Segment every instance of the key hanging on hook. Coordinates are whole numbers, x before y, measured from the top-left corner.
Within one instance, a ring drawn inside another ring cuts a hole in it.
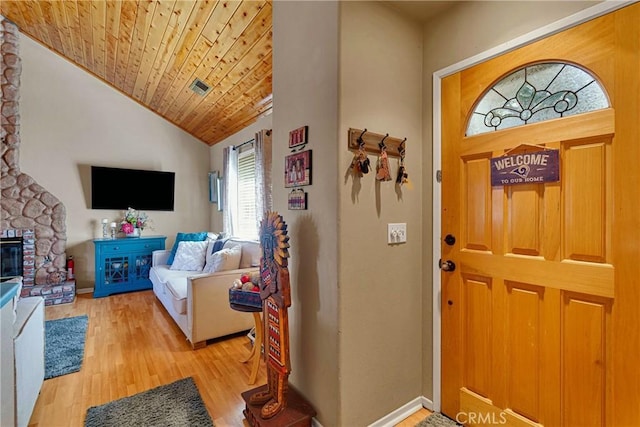
[[[370,166],[370,162],[365,151],[365,143],[363,139],[364,135],[367,131],[366,127],[357,140],[359,147],[357,152],[354,156],[351,166],[354,174],[361,176],[368,173]]]
[[[388,136],[388,132],[382,139],[379,144],[380,150],[380,156],[377,163],[377,168],[376,179],[380,181],[388,181],[392,179],[390,174],[390,170],[389,166],[388,157],[386,150],[387,149],[386,145],[384,141]]]
[[[404,165],[405,153],[405,143],[407,138],[405,137],[399,145],[398,149],[400,156],[399,167],[397,176],[396,181],[400,186],[408,182],[408,174]]]

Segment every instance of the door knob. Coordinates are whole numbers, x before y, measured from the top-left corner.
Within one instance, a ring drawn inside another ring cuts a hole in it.
[[[455,244],[456,240],[455,236],[454,236],[451,234],[447,234],[444,239],[444,241],[447,245],[451,246]]]
[[[439,260],[439,267],[441,270],[451,272],[455,270],[456,266],[454,262],[450,260],[444,260],[446,261]]]

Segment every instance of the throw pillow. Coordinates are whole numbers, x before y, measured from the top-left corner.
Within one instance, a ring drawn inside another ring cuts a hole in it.
[[[229,240],[228,238],[220,237],[215,241],[214,240],[214,244],[212,248],[211,252],[214,253],[222,249],[223,249],[225,243]]]
[[[179,243],[174,260],[169,269],[172,270],[202,271],[205,262],[205,255],[208,244],[206,241],[183,241]]]
[[[237,245],[237,247],[221,249],[211,255],[203,270],[203,273],[212,273],[220,271],[234,270],[239,268],[241,253],[241,247]]]
[[[169,266],[173,263],[178,246],[181,241],[203,241],[207,239],[207,232],[191,233],[184,233],[178,232],[169,257],[167,263]]]

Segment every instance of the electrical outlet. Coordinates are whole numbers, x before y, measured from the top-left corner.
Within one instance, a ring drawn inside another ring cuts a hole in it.
[[[388,223],[388,244],[392,244],[405,243],[407,239],[406,223]]]

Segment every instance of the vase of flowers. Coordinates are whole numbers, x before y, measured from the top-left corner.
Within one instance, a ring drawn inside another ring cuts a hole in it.
[[[121,222],[120,227],[120,231],[124,233],[128,237],[140,237],[141,232],[144,228],[149,227],[150,221],[146,213],[138,211],[132,208],[128,208],[124,215],[124,218]]]

